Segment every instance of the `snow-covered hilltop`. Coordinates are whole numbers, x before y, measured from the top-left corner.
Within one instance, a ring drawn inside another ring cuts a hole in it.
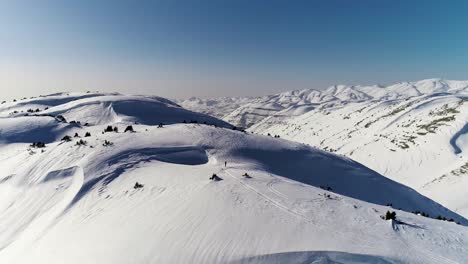
[[[0,263],[309,263],[313,261],[326,263],[462,263],[468,254],[468,220],[407,187],[389,179],[348,158],[282,139],[246,133],[233,129],[231,125],[216,118],[186,110],[163,98],[90,93],[86,94],[59,94],[4,103],[0,106],[0,168]],[[396,220],[385,220],[381,218],[388,211],[396,211]],[[436,220],[437,216],[451,221]]]
[[[466,151],[468,111],[466,102],[468,98],[468,81],[449,81],[437,79],[399,83],[385,87],[379,86],[334,86],[322,91],[309,90],[288,92],[266,97],[257,98],[229,113],[224,113],[224,119],[234,124],[248,125],[251,132],[263,134],[279,135],[283,138],[309,144],[316,147],[345,155],[373,169],[390,178],[408,185],[462,214],[468,217],[468,201],[465,197],[468,186],[468,161],[463,152]],[[278,105],[274,111],[266,113],[261,105]]]

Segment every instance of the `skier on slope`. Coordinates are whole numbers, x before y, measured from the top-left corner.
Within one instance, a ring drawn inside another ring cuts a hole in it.
[[[225,167],[227,167],[227,161],[225,161]]]

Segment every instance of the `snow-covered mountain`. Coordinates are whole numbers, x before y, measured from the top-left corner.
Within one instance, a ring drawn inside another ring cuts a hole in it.
[[[247,125],[252,133],[279,135],[284,138],[300,142],[345,155],[392,179],[410,186],[459,213],[468,216],[468,201],[465,196],[468,185],[468,161],[463,152],[467,150],[467,131],[468,111],[466,104],[468,96],[468,81],[451,81],[435,79],[407,82],[386,86],[334,86],[322,91],[310,90],[289,92],[253,99],[229,113],[217,114],[235,125]],[[262,109],[267,105],[276,105],[276,109],[267,113]],[[189,107],[194,110],[203,110],[193,107]],[[186,105],[183,101],[178,103]]]
[[[428,79],[415,82],[404,82],[391,85],[385,87],[380,85],[366,86],[354,86],[338,85],[332,86],[324,90],[318,90],[312,89],[289,91],[273,95],[249,98],[243,97],[204,99],[194,97],[184,100],[176,100],[176,102],[185,108],[195,111],[206,113],[223,119],[237,126],[247,128],[255,124],[268,117],[277,116],[288,118],[301,115],[325,104],[330,105],[344,105],[355,102],[403,100],[412,97],[443,93],[458,94],[463,94],[468,92],[468,81],[453,81],[437,79]]]
[[[389,179],[348,158],[287,140],[246,133],[233,129],[230,124],[212,117],[186,110],[163,98],[90,93],[86,94],[59,94],[5,103],[0,106],[0,168],[0,263],[312,263],[464,263],[468,254],[468,220],[407,187]],[[387,221],[380,218],[388,211],[396,211],[396,220]],[[437,216],[455,220],[454,222],[432,219]]]

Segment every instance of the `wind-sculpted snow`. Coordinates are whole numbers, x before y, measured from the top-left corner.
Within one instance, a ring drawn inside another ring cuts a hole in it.
[[[346,264],[359,264],[363,263],[384,264],[388,264],[399,263],[396,261],[382,257],[360,254],[355,254],[343,252],[311,251],[312,252],[287,252],[251,257],[232,262],[229,264],[276,264],[289,263],[290,259],[294,259],[296,264]]]
[[[291,141],[234,130],[227,123],[182,109],[160,98],[116,95],[102,95],[68,102],[28,116],[21,112],[2,118],[0,128],[8,134],[0,133],[0,168],[0,263],[101,263],[380,263],[462,263],[468,253],[468,221],[404,185],[394,182],[350,159]],[[396,212],[396,221],[386,221],[381,218],[388,210]],[[14,140],[14,130],[33,137]],[[47,144],[30,146],[30,138]],[[448,219],[453,218],[453,222],[432,219],[440,215]],[[432,216],[426,217],[410,212],[417,210]],[[104,132],[108,125],[119,129]],[[131,124],[133,132],[123,132]],[[55,115],[62,115],[67,121],[60,119]],[[196,118],[199,123],[189,123]]]

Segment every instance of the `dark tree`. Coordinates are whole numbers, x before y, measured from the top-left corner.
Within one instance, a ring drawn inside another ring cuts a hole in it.
[[[114,131],[112,126],[109,125],[109,127],[108,125],[104,131],[105,132],[113,132]]]
[[[137,182],[136,182],[134,186],[134,190],[135,189],[143,188],[144,186],[144,185]]]
[[[396,212],[392,211],[394,212],[387,211],[385,216],[385,220],[396,220]]]

